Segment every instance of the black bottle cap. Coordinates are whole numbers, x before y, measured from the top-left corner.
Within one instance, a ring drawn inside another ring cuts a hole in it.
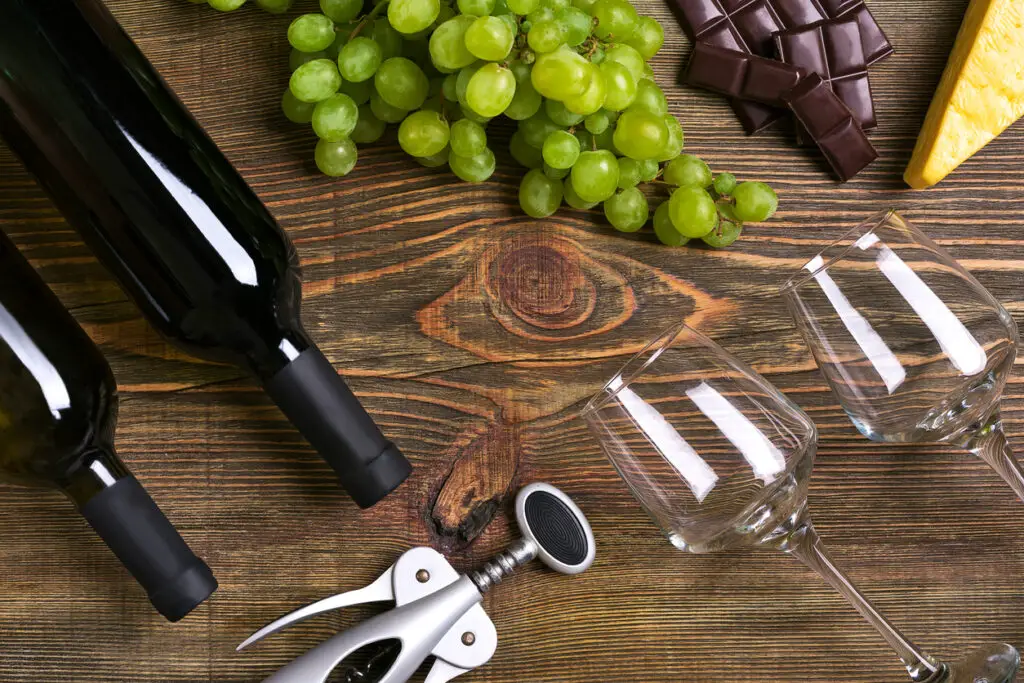
[[[89,500],[80,510],[84,517],[146,591],[152,604],[164,617],[173,622],[180,620],[210,596],[219,586],[208,566],[195,555],[139,482],[132,475],[119,480]]]
[[[264,388],[284,413],[335,471],[341,484],[357,504],[363,508],[371,507],[399,486],[411,473],[411,466],[394,444],[387,440],[332,365],[317,348],[311,346],[267,382]]]

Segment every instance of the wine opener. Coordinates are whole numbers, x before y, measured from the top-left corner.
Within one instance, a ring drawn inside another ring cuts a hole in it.
[[[395,602],[395,607],[321,643],[270,676],[263,683],[325,683],[336,667],[359,650],[376,645],[380,648],[363,670],[350,669],[345,682],[406,683],[430,655],[436,659],[424,683],[444,683],[487,663],[497,648],[497,631],[481,604],[484,594],[523,564],[537,558],[557,572],[572,575],[585,571],[593,562],[597,547],[587,518],[569,497],[549,484],[537,483],[524,487],[516,497],[516,518],[523,537],[479,570],[460,575],[441,554],[431,548],[417,547],[406,552],[374,582],[363,588],[327,598],[301,608],[263,627],[238,646],[238,650],[310,617],[352,605],[379,602]]]

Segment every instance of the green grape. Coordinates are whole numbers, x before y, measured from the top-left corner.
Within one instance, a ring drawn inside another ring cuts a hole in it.
[[[454,73],[445,76],[442,87],[442,95],[447,102],[458,102],[457,80],[458,75]]]
[[[325,59],[318,59],[302,65],[293,72],[289,82],[289,86],[293,94],[301,101],[309,103],[315,103],[326,99],[339,90],[342,80],[336,65],[333,61]]]
[[[288,40],[292,47],[303,52],[316,52],[324,50],[333,43],[336,37],[334,23],[330,18],[321,14],[306,14],[298,17],[291,23],[288,29]]]
[[[668,246],[681,246],[689,242],[689,238],[684,236],[676,229],[671,220],[669,208],[669,201],[665,201],[660,204],[654,213],[653,222],[654,231],[659,241]]]
[[[587,64],[590,72],[590,79],[584,92],[577,96],[568,97],[565,101],[566,108],[575,113],[582,116],[587,116],[600,110],[604,105],[607,95],[606,82],[600,68],[592,64]]]
[[[472,77],[483,64],[472,64],[461,69],[457,75],[456,84],[456,89],[457,99],[460,104],[465,105],[466,103],[465,97],[468,89],[468,85]]]
[[[605,52],[605,61],[618,62],[627,68],[633,76],[634,80],[638,81],[645,76],[645,69],[646,63],[638,51],[634,48],[626,44],[618,43],[608,48]]]
[[[281,14],[286,12],[292,7],[292,0],[254,0],[256,5],[268,13],[277,14]],[[194,2],[200,2],[204,0],[190,0]]]
[[[519,202],[525,213],[534,218],[541,218],[549,216],[556,212],[562,201],[563,197],[562,183],[558,180],[549,178],[540,169],[533,169],[526,173],[521,182],[519,190]]]
[[[491,117],[482,116],[466,105],[460,105],[460,109],[462,114],[462,117],[468,119],[481,125],[487,124],[491,119]]]
[[[323,51],[308,53],[297,50],[293,48],[290,52],[289,57],[289,69],[293,72],[304,64],[314,60],[327,58],[327,53]]]
[[[619,117],[616,123],[613,140],[615,145],[624,155],[637,160],[642,160],[655,158],[664,150],[668,142],[669,132],[662,116],[656,115],[644,110],[628,110]]]
[[[393,28],[386,17],[381,17],[374,20],[369,37],[375,41],[381,48],[382,54],[382,61],[395,57],[402,56],[402,44],[403,40],[400,33]]]
[[[528,34],[528,43],[531,49],[538,53],[552,52],[565,42],[566,34],[565,25],[554,19],[539,22],[532,24]]]
[[[392,27],[400,33],[407,35],[428,29],[440,14],[440,0],[390,0],[387,11],[387,17]]]
[[[345,80],[351,82],[364,82],[374,75],[382,62],[382,54],[380,46],[369,38],[358,36],[343,46],[339,54],[338,61],[340,73]]]
[[[623,110],[632,104],[636,97],[638,89],[637,81],[627,67],[618,62],[606,60],[600,64],[599,69],[605,81],[607,93],[604,107],[609,110],[618,111]]]
[[[350,136],[353,141],[360,144],[366,144],[375,142],[382,137],[386,129],[386,123],[375,116],[369,104],[362,104],[358,110],[358,118],[355,126]]]
[[[404,119],[408,114],[408,110],[393,106],[382,99],[378,92],[375,89],[371,94],[369,102],[373,114],[378,118],[387,123],[398,123]]]
[[[471,157],[481,153],[487,146],[487,135],[484,127],[477,123],[467,119],[463,119],[454,123],[450,130],[450,143],[452,152],[464,157]]]
[[[341,140],[333,142],[321,139],[316,146],[315,153],[315,162],[319,170],[326,175],[335,177],[347,175],[354,167],[357,161],[358,153],[355,143],[348,137]]]
[[[464,15],[479,16],[484,16],[491,15],[495,8],[496,0],[458,0],[458,8],[460,13]]]
[[[290,88],[286,88],[281,103],[282,111],[289,120],[295,123],[310,123],[316,104],[303,102],[295,97]]]
[[[606,53],[604,49],[600,47],[595,47],[591,54],[590,59],[593,64],[599,65],[603,63],[606,59]]]
[[[424,110],[420,110],[411,114],[403,120],[399,128],[398,135],[399,144],[406,153],[415,157],[426,157],[435,155],[448,146],[450,135],[450,130],[448,125],[437,112]]]
[[[696,156],[688,154],[683,154],[667,164],[664,170],[663,179],[670,184],[680,186],[692,186],[705,188],[711,185],[713,177],[710,169],[703,160]]]
[[[556,13],[564,9],[571,7],[571,0],[543,0],[542,4],[547,7],[555,11]]]
[[[442,2],[441,9],[434,23],[432,28],[441,24],[458,15],[458,12],[448,4],[446,2]]]
[[[561,180],[567,177],[572,170],[568,168],[564,169],[555,168],[545,163],[542,165],[542,169],[545,175],[549,178],[557,180]]]
[[[514,96],[516,88],[516,80],[510,69],[495,63],[488,63],[481,67],[471,78],[466,90],[466,103],[475,112],[482,116],[489,117],[494,117],[504,112],[511,102]],[[479,21],[483,19],[490,19],[494,17],[482,17]]]
[[[465,40],[466,32],[476,19],[472,16],[457,16],[443,23],[436,28],[429,39],[429,51],[432,62],[440,69],[455,71],[468,66],[476,60],[473,54],[467,49]]]
[[[596,142],[595,136],[584,128],[577,128],[574,134],[580,142],[581,150],[586,151],[588,150],[593,151],[598,149]]]
[[[590,209],[596,206],[600,202],[589,202],[582,199],[576,192],[571,181],[571,177],[563,179],[563,194],[565,202],[570,206],[574,208],[583,210]]]
[[[599,202],[604,201],[613,195],[617,188],[619,170],[617,160],[614,154],[607,150],[583,151],[572,169],[570,178],[576,193],[582,200],[589,202]]]
[[[622,232],[635,232],[645,225],[650,215],[647,199],[643,192],[635,186],[618,192],[604,202],[604,213],[609,222],[618,230]]]
[[[544,111],[539,111],[538,113],[519,124],[519,130],[523,135],[526,143],[540,150],[548,136],[554,132],[563,129],[549,119]]]
[[[741,222],[761,222],[767,220],[776,212],[778,205],[778,198],[773,189],[763,182],[745,182],[738,185],[732,193],[732,197],[735,201],[735,215]]]
[[[336,94],[317,104],[313,112],[312,123],[313,129],[319,138],[333,143],[349,137],[358,119],[358,105],[348,96],[344,94]]]
[[[650,60],[661,48],[664,42],[664,30],[657,20],[647,16],[643,16],[638,19],[633,35],[624,42],[634,48],[646,60]]]
[[[624,41],[631,37],[636,30],[639,17],[636,11],[628,0],[597,0],[594,5],[592,14],[598,22],[594,30],[595,36],[606,40],[613,37],[616,41]]]
[[[421,106],[427,95],[429,88],[429,81],[423,71],[412,61],[406,58],[396,57],[384,61],[378,69],[374,77],[374,85],[381,98],[392,106],[409,111],[417,109]]]
[[[427,99],[439,99],[442,93],[444,81],[448,77],[439,75],[428,79],[428,92]]]
[[[444,106],[439,98],[428,97],[427,99],[421,107],[421,110],[431,111],[440,114],[444,114]]]
[[[581,152],[579,140],[572,134],[566,131],[555,131],[546,138],[542,147],[542,153],[544,161],[553,168],[564,169],[571,169],[579,157]]]
[[[606,131],[611,124],[611,118],[606,110],[601,110],[586,117],[584,124],[586,129],[593,134],[600,134]]]
[[[702,241],[714,248],[724,248],[733,244],[740,235],[742,231],[742,224],[728,221],[724,221],[719,224],[717,228],[702,237]]]
[[[494,172],[496,165],[495,156],[489,148],[485,148],[484,152],[472,157],[464,157],[454,154],[449,155],[449,164],[452,171],[461,179],[467,182],[481,182],[487,180]]]
[[[322,13],[335,22],[341,24],[354,20],[361,14],[363,6],[362,0],[320,0],[319,5]]]
[[[544,101],[544,109],[549,119],[560,126],[567,127],[573,126],[583,121],[584,117],[568,110],[562,102],[548,99]]]
[[[596,0],[571,0],[572,5],[576,8],[581,10],[592,16],[594,12],[594,5],[596,4]]]
[[[608,150],[617,156],[622,156],[621,152],[616,146],[614,142],[614,130],[610,128],[604,132],[593,136],[594,143],[598,149],[603,149]]]
[[[506,0],[508,8],[517,15],[526,15],[533,11],[540,6],[540,0]]]
[[[593,25],[591,16],[578,8],[567,6],[556,11],[556,18],[564,27],[564,40],[569,46],[574,47],[581,45],[589,36]]]
[[[649,182],[657,178],[660,171],[660,166],[657,160],[650,159],[639,162],[641,171],[640,176],[642,182]]]
[[[208,0],[209,6],[219,11],[226,12],[237,10],[243,5],[244,5],[246,0]]]
[[[541,6],[529,13],[526,19],[530,22],[531,26],[544,21],[554,21],[556,17],[555,11],[542,3]]]
[[[403,45],[403,56],[419,66],[428,77],[431,76],[441,75],[432,62],[429,47],[429,41],[426,34],[422,36],[414,38],[410,36],[405,37]]]
[[[449,163],[450,155],[450,149],[447,147],[437,154],[425,157],[415,157],[417,162],[426,167],[431,168],[436,168],[441,167]]]
[[[545,101],[533,86],[530,74],[532,70],[530,66],[516,59],[510,66],[517,83],[515,94],[511,102],[504,112],[507,117],[517,121],[522,121],[529,118],[538,112]]]
[[[370,99],[371,93],[374,90],[372,82],[369,80],[357,83],[347,81],[343,81],[338,91],[351,97],[357,105],[362,105],[368,103]]]
[[[626,189],[637,186],[641,180],[642,170],[642,163],[628,157],[622,157],[618,159],[619,171],[619,176],[618,187],[621,189]]]
[[[465,47],[477,58],[489,61],[501,61],[507,57],[512,48],[515,36],[515,32],[510,26],[508,22],[498,17],[490,16],[477,17],[466,31],[464,39]]]
[[[699,238],[710,232],[718,225],[719,215],[715,202],[707,191],[698,187],[689,186],[676,189],[668,202],[671,221],[679,233],[688,238]]]
[[[538,55],[532,69],[531,78],[534,88],[545,97],[562,101],[582,94],[587,88],[591,65],[580,55],[567,47],[562,47],[552,52]]]
[[[666,97],[660,87],[654,82],[645,78],[641,78],[637,83],[636,96],[629,109],[644,109],[660,116],[665,116],[668,112],[668,105]]]
[[[722,173],[714,178],[713,185],[714,188],[717,193],[722,196],[728,196],[733,192],[737,185],[736,177],[730,173]]]
[[[525,139],[522,131],[518,131],[512,135],[509,146],[512,157],[523,166],[530,169],[539,168],[543,167],[543,157],[540,149],[527,143]]]
[[[655,74],[652,68],[649,63],[645,62],[643,68],[642,78],[645,78],[649,80],[655,81]]]
[[[335,26],[335,39],[323,52],[324,57],[333,61],[337,61],[341,48],[347,43],[354,28],[348,24]]]
[[[506,0],[496,0],[494,8],[490,14],[496,16],[513,15],[513,19],[515,19],[514,14],[508,5]]]
[[[681,154],[684,142],[684,137],[682,127],[678,120],[670,114],[666,114],[663,118],[668,132],[668,137],[663,152],[656,157],[657,161],[670,161]]]

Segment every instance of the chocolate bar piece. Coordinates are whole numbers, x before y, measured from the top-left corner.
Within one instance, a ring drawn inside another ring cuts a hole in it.
[[[854,18],[858,21],[865,58],[868,66],[892,54],[894,49],[874,17],[863,0],[813,0],[820,3],[827,16],[832,19],[849,18]]]
[[[859,125],[853,114],[818,74],[814,73],[804,78],[795,88],[784,95],[785,100],[797,118],[820,149],[840,180],[844,182],[852,178],[879,156]]]
[[[854,114],[863,131],[873,129],[877,124],[865,58],[861,41],[860,26],[855,17],[820,22],[801,28],[775,33],[776,52],[782,61],[818,74],[832,89]]]
[[[769,58],[774,57],[774,33],[841,16],[855,16],[861,24],[862,35],[869,64],[891,53],[892,48],[862,0],[673,0],[683,28],[694,42],[703,42],[720,47],[742,51],[758,56]],[[748,134],[756,133],[781,118],[785,112],[757,103],[731,100],[733,108]]]
[[[696,43],[684,77],[687,84],[706,89],[740,100],[750,100],[776,107],[786,107],[782,95],[796,86],[807,71],[787,63],[755,56],[744,52],[717,47],[704,43]]]

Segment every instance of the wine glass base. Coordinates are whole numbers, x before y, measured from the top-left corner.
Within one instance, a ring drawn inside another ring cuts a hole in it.
[[[1004,644],[991,644],[978,649],[959,662],[947,664],[949,675],[939,680],[943,683],[1011,683],[1015,681],[1020,662],[1020,654],[1014,647]]]

